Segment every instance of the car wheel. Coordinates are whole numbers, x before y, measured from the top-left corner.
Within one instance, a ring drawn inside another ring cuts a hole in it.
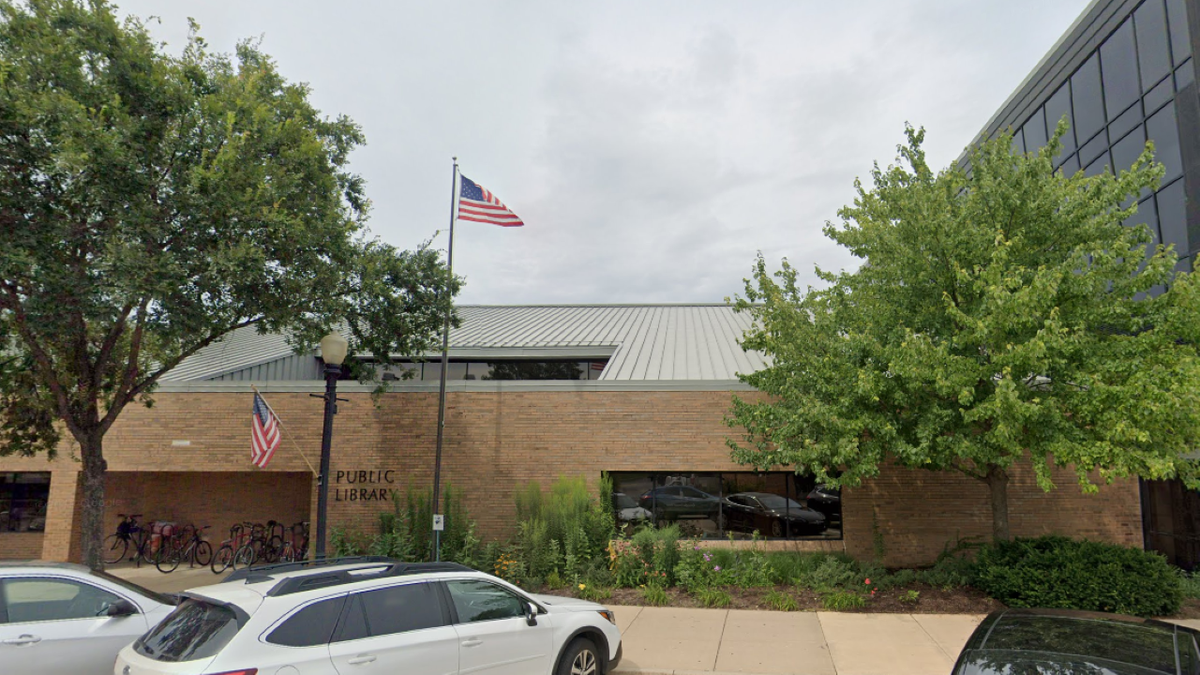
[[[783,536],[783,528],[782,524],[780,520],[772,520],[770,528],[772,538],[773,537],[778,538]]]
[[[577,638],[567,647],[560,661],[555,675],[602,675],[601,664],[597,650],[593,642],[585,638]]]

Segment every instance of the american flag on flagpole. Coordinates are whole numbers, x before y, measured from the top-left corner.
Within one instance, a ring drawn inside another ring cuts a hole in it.
[[[252,429],[252,463],[261,468],[265,468],[272,458],[281,441],[281,431],[279,421],[274,412],[260,395],[256,391],[254,395]]]
[[[524,222],[490,192],[464,176],[460,175],[460,189],[458,219],[487,223],[508,227],[516,227],[523,226]]]

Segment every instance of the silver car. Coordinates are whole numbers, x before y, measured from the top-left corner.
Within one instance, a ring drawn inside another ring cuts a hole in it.
[[[174,600],[103,572],[95,572],[83,566],[63,563],[26,562],[22,563],[0,563],[0,665],[0,671],[33,675],[100,675],[110,673],[119,650],[156,625],[174,609]]]

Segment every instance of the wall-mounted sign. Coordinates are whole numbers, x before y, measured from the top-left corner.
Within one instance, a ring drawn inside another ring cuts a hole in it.
[[[444,514],[433,514],[433,531],[444,531]]]
[[[340,470],[334,472],[334,482],[333,500],[339,502],[386,501],[391,499],[394,490],[386,487],[362,487],[369,485],[374,486],[394,484],[396,470]],[[339,485],[355,485],[360,487],[336,487]]]

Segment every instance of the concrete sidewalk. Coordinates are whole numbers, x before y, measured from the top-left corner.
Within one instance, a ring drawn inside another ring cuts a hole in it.
[[[613,606],[623,639],[623,660],[616,672],[652,675],[719,675],[948,675],[961,648],[984,615],[791,612],[624,606]],[[152,565],[139,568],[128,566],[111,569],[114,574],[161,592],[174,592],[219,582],[227,575],[214,575],[206,568],[180,569],[170,574],[161,574]],[[1200,620],[1182,620],[1177,622],[1200,630]]]
[[[624,658],[617,672],[666,674],[729,673],[826,675],[948,675],[962,646],[984,616],[980,615],[890,614],[860,614],[825,612],[779,612],[759,610],[729,610],[641,607],[614,607],[624,643]]]

